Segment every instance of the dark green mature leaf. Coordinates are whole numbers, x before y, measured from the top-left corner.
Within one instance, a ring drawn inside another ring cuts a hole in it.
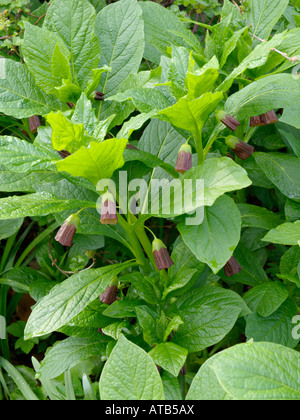
[[[287,288],[280,282],[268,282],[257,286],[251,289],[244,295],[244,299],[248,307],[254,312],[256,311],[259,315],[263,317],[267,317],[274,313],[283,303],[289,296]]]
[[[261,240],[273,243],[277,243],[287,245],[300,245],[300,220],[293,223],[286,223],[281,225],[267,233],[267,235]]]
[[[106,363],[100,378],[100,395],[102,400],[164,400],[164,393],[162,383],[156,366],[150,356],[142,349],[129,341],[122,335],[113,350],[107,363]]]
[[[98,40],[94,33],[96,13],[94,9],[87,0],[64,0],[66,1],[55,0],[49,9],[45,22],[45,27],[57,33],[63,41],[69,51],[71,67],[75,82],[84,90],[92,75],[92,70],[98,67],[100,56],[100,48]]]
[[[143,13],[143,18],[145,25],[145,36],[146,46],[144,54],[145,58],[157,64],[160,64],[161,54],[168,55],[167,50],[170,45],[181,46],[202,54],[202,48],[200,43],[197,39],[173,13],[157,4],[149,2],[140,2]]]
[[[7,238],[11,236],[18,231],[23,223],[23,218],[19,218],[19,219],[8,220],[4,220],[0,221],[0,240],[6,239]]]
[[[193,382],[187,397],[188,400],[198,399],[221,400],[225,399],[244,400],[299,400],[300,396],[300,380],[298,367],[300,362],[300,358],[299,353],[295,351],[278,344],[270,343],[251,343],[237,345],[218,354],[204,364],[198,372]],[[207,390],[207,381],[211,384]]]
[[[95,32],[99,39],[101,46],[101,57],[100,66],[106,65],[111,67],[112,71],[103,75],[99,89],[104,93],[110,95],[116,93],[120,84],[128,75],[137,73],[143,56],[144,48],[144,28],[141,9],[137,1],[127,0],[121,0],[116,4],[112,4],[101,10],[96,19],[96,25]]]
[[[154,360],[155,364],[163,368],[176,377],[177,377],[186,360],[188,353],[188,351],[182,347],[175,344],[171,342],[161,343],[154,347],[149,353],[153,360]]]
[[[16,118],[26,118],[35,115],[44,115],[49,113],[52,111],[64,110],[68,109],[67,105],[60,102],[53,96],[42,92],[38,86],[37,86],[33,77],[27,69],[26,66],[12,60],[2,59],[1,62],[1,71],[3,75],[0,79],[0,112],[10,115]]]
[[[289,0],[248,0],[248,12],[246,13],[246,17],[251,25],[253,34],[263,39],[267,39],[269,36],[273,28],[282,15],[289,3]]]
[[[200,225],[188,226],[183,222],[178,227],[180,233],[185,243],[201,262],[208,264],[215,274],[227,263],[240,240],[241,218],[238,208],[230,197],[224,195],[215,202],[212,207],[206,207],[204,219]]]
[[[92,339],[75,337],[71,337],[58,343],[52,348],[49,351],[41,364],[39,372],[42,378],[49,379],[55,378],[75,366],[82,361],[86,361],[89,357],[96,356],[100,357],[105,355],[107,343],[109,342],[109,338],[105,338],[99,334],[99,339]]]
[[[279,214],[274,213],[262,207],[246,204],[242,204],[238,204],[238,208],[241,214],[242,220],[242,227],[255,227],[264,229],[268,230],[273,228],[277,226],[283,222]]]
[[[255,312],[249,315],[246,320],[246,335],[248,339],[253,338],[255,341],[272,342],[284,345],[284,346],[294,348],[299,342],[299,338],[295,339],[292,334],[294,326],[292,320],[298,313],[297,305],[291,299],[287,299],[275,312],[268,316],[264,317]]]
[[[82,200],[69,200],[57,199],[54,195],[47,193],[41,193],[31,194],[23,196],[13,196],[0,199],[0,220],[13,219],[30,216],[44,216],[53,213],[57,213],[68,210],[85,207],[96,207],[96,203]]]
[[[300,159],[293,156],[283,154],[275,153],[268,153],[256,152],[254,155],[255,160],[270,180],[283,194],[292,199],[299,200],[300,198],[300,173],[299,169]]]
[[[246,119],[256,115],[260,115],[273,109],[283,108],[291,103],[298,104],[300,103],[300,79],[298,79],[289,74],[281,74],[277,75],[267,76],[253,83],[234,94],[230,96],[226,102],[225,109],[229,114],[233,114],[240,120]]]
[[[35,306],[26,326],[25,335],[27,339],[44,335],[56,330],[69,323],[72,319],[83,311],[88,305],[99,297],[106,289],[111,280],[122,271],[134,265],[131,261],[126,263],[113,265],[82,272],[74,275],[52,289],[50,293]]]
[[[219,342],[230,332],[241,313],[247,313],[248,309],[242,299],[234,292],[216,287],[207,286],[203,288],[194,290],[189,292],[177,300],[172,306],[170,310],[180,316],[185,324],[179,326],[178,332],[171,341],[186,348],[191,352],[195,352],[200,351]]]

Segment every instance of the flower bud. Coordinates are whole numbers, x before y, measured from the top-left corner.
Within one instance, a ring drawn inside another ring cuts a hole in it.
[[[155,260],[158,270],[162,270],[167,269],[173,265],[174,265],[174,263],[171,258],[167,249],[163,242],[157,238],[155,238],[154,242],[153,240],[152,248]]]
[[[273,110],[261,115],[253,117],[250,118],[250,126],[253,127],[264,126],[276,123],[277,121],[278,123],[278,118],[274,110]]]
[[[232,149],[236,156],[238,156],[240,159],[245,160],[251,156],[254,152],[255,151],[254,147],[244,142],[233,136],[228,136],[225,141],[228,146]]]
[[[104,99],[104,94],[102,93],[103,92],[95,91],[93,95],[94,100],[99,101],[103,101]]]
[[[80,217],[77,215],[71,215],[64,223],[59,230],[55,238],[55,240],[59,242],[62,245],[71,247],[72,245],[74,236],[78,227],[80,223]]]
[[[191,169],[192,165],[192,150],[190,145],[189,144],[186,144],[182,145],[179,151],[175,168],[175,171],[180,173],[182,174]]]
[[[232,256],[227,263],[226,263],[224,267],[224,271],[226,276],[230,277],[238,273],[242,270],[242,268],[234,257]]]
[[[137,150],[139,149],[133,145],[129,144],[128,142],[126,145],[126,149]]]
[[[29,125],[31,133],[36,133],[38,128],[41,126],[41,122],[38,116],[35,115],[29,118]]]
[[[71,110],[72,109],[75,107],[74,103],[70,102],[68,102],[67,104]]]
[[[233,117],[228,114],[224,111],[218,111],[216,114],[217,119],[230,129],[230,130],[235,131],[240,124],[241,126],[241,123]]]
[[[116,207],[116,203],[114,198],[112,194],[108,192],[102,195],[101,219],[100,222],[104,225],[113,225],[117,224],[118,221]]]
[[[65,150],[61,150],[63,151],[58,151],[58,154],[64,159],[71,155],[71,153]]]

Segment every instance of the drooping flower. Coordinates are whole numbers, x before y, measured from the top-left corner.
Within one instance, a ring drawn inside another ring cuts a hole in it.
[[[239,264],[237,260],[232,256],[229,260],[225,265],[224,267],[224,271],[226,276],[230,277],[238,273],[242,270],[242,268]]]
[[[176,161],[175,171],[182,174],[192,168],[192,149],[190,145],[186,143],[180,147],[177,157],[177,163]]]
[[[80,223],[80,217],[77,215],[72,214],[64,223],[59,230],[55,238],[55,240],[59,242],[62,245],[71,247],[72,245],[74,236],[78,227]]]
[[[62,151],[58,151],[58,154],[64,159],[69,156],[71,155],[71,153],[65,150],[60,150]]]
[[[103,101],[104,99],[104,94],[102,92],[96,91],[95,91],[93,95],[94,99],[94,100],[99,101]]]
[[[35,115],[29,118],[29,125],[31,133],[36,133],[38,128],[41,126],[41,122],[38,116],[36,115]]]
[[[117,295],[118,289],[116,285],[109,285],[105,291],[101,294],[99,299],[100,299],[101,302],[106,304],[109,305],[116,301],[116,297]]]
[[[167,269],[173,265],[174,265],[174,263],[171,258],[167,249],[163,242],[159,239],[155,238],[152,244],[152,248],[156,264],[158,270],[162,270]]]
[[[221,122],[227,127],[234,132],[241,123],[236,119],[224,111],[218,111],[216,114],[217,119]]]
[[[108,192],[102,195],[101,219],[102,220],[100,220],[103,225],[114,225],[118,222],[116,206],[116,202],[112,194]]]
[[[272,110],[262,115],[251,117],[250,120],[250,126],[253,127],[264,126],[273,124],[279,121],[279,120],[274,110]]]
[[[240,159],[245,160],[251,156],[254,152],[255,151],[254,147],[233,136],[228,136],[225,141],[228,146],[232,149],[236,156],[238,156]]]

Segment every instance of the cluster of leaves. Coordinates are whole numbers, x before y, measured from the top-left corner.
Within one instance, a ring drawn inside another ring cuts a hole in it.
[[[123,0],[110,4],[95,0],[53,0],[42,26],[26,22],[21,52],[24,64],[5,58],[0,77],[0,106],[7,135],[0,137],[0,172],[2,197],[0,201],[0,239],[8,238],[0,265],[2,302],[10,285],[17,294],[29,293],[36,303],[24,330],[11,325],[8,330],[18,336],[17,346],[34,345],[51,334],[59,333],[61,339],[48,349],[41,363],[31,358],[36,373],[19,371],[1,356],[0,365],[15,383],[8,386],[1,372],[0,379],[5,396],[30,399],[154,399],[300,399],[299,336],[297,326],[300,296],[300,181],[299,177],[300,81],[296,66],[300,55],[300,30],[297,26],[297,10],[286,0],[249,0],[242,8],[225,0],[216,25],[198,24],[206,29],[204,45],[172,11],[150,1]],[[99,202],[102,191],[98,181],[112,179],[118,187],[125,175],[128,183],[137,179],[147,182],[146,194],[139,195],[138,208],[151,211],[133,214],[128,210],[138,189],[116,197],[118,211],[116,225],[100,223]],[[81,216],[72,247],[64,247],[52,240],[52,234],[72,213]],[[252,151],[244,161],[228,145],[229,128],[216,118],[220,111],[236,121],[235,136]],[[173,265],[162,271],[157,265],[147,230],[152,230],[169,248]],[[174,169],[178,150],[188,141],[192,147],[192,168],[180,176]],[[268,113],[276,110],[279,121],[275,124],[252,128],[250,118]],[[171,182],[170,207],[166,212],[157,192],[151,189],[154,179],[162,181],[162,194],[168,194]],[[195,226],[188,221],[200,206],[205,218]],[[111,287],[118,292],[111,302],[98,300]],[[24,250],[21,245],[33,227],[38,232]],[[233,256],[239,269],[229,275],[226,266]],[[196,183],[200,179],[204,181],[204,192],[200,205]],[[41,125],[33,130],[30,121],[39,115]],[[7,356],[7,340],[0,340],[2,355]],[[183,196],[189,195],[189,206],[180,206]],[[183,195],[175,193],[179,183]],[[30,262],[37,264],[37,269],[29,267]],[[25,385],[21,373],[29,378]],[[185,190],[189,179],[190,191]]]

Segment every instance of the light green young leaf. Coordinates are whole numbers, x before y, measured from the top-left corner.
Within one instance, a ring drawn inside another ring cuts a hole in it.
[[[205,123],[210,114],[215,110],[217,106],[221,101],[223,97],[222,93],[218,92],[219,93],[205,93],[199,98],[193,100],[189,100],[185,97],[181,98],[176,104],[160,111],[159,114],[163,115],[171,124],[175,126],[191,132],[198,138]]]
[[[111,177],[114,171],[124,165],[123,153],[127,144],[127,140],[123,139],[110,139],[100,143],[92,141],[88,148],[82,147],[74,154],[61,161],[56,162],[56,165],[59,172],[64,171],[76,177],[82,177],[88,179],[96,186],[99,180]]]
[[[38,303],[33,309],[32,313],[27,323],[25,331],[25,339],[41,336],[57,330],[70,322],[75,317],[81,313],[88,305],[98,298],[106,289],[111,280],[122,271],[134,265],[131,261],[127,263],[112,265],[86,271],[73,275],[62,283],[58,284],[51,290],[49,294],[42,299]]]
[[[150,356],[142,349],[129,341],[122,335],[111,354],[107,363],[106,363],[100,378],[100,395],[102,400],[165,400],[162,382],[156,366]]]
[[[75,153],[79,148],[85,145],[84,138],[84,125],[79,123],[74,123],[70,121],[66,118],[64,114],[59,111],[58,113],[51,112],[47,117],[47,121],[50,125],[52,129],[52,144],[54,149],[58,151],[66,150],[71,153]]]
[[[152,358],[154,360],[155,364],[163,368],[176,377],[179,375],[181,369],[185,363],[186,359],[188,355],[188,351],[182,347],[170,342],[166,343],[161,343],[156,346],[148,353]]]
[[[209,265],[209,266],[215,274],[223,267],[230,258],[240,239],[241,221],[241,217],[238,208],[232,199],[228,196],[224,195],[215,202],[212,207],[205,207],[205,216],[202,224],[189,226],[182,222],[178,227],[180,233],[185,243],[200,261]]]
[[[73,116],[72,117],[72,122],[78,124],[83,124],[85,131],[92,137],[98,125],[98,121],[95,115],[95,112],[92,106],[91,102],[87,97],[85,93],[82,93],[81,98],[77,101]]]
[[[44,24],[45,27],[58,34],[66,46],[69,52],[72,72],[75,82],[84,90],[92,77],[92,69],[97,69],[100,58],[100,48],[98,40],[94,34],[96,11],[87,0],[67,0],[63,1],[57,0],[52,3],[48,11]]]

